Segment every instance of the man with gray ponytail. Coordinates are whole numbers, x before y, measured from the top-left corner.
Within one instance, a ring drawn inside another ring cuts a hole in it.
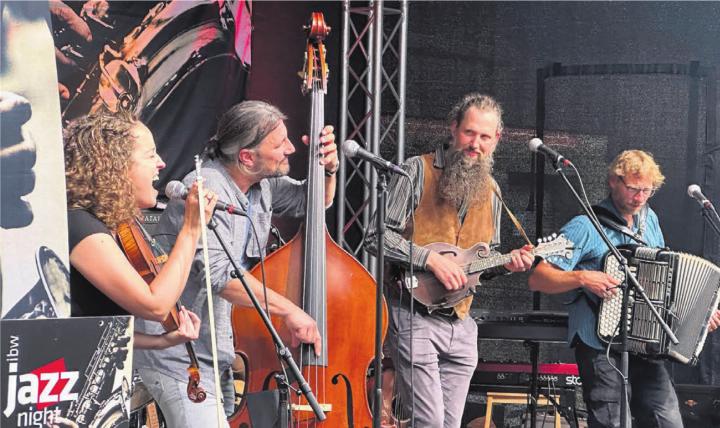
[[[220,118],[216,134],[209,141],[203,153],[205,159],[201,173],[206,187],[214,191],[219,199],[244,209],[253,222],[260,244],[253,238],[251,226],[246,217],[216,211],[217,230],[228,241],[232,258],[244,269],[249,269],[258,261],[266,245],[273,215],[300,217],[305,215],[305,182],[287,177],[290,168],[288,157],[295,152],[284,122],[286,116],[276,107],[262,101],[246,101],[234,106]],[[203,317],[200,337],[195,343],[201,369],[201,376],[208,398],[201,404],[191,403],[184,393],[187,382],[187,354],[184,348],[175,346],[162,351],[140,352],[135,361],[145,384],[159,404],[169,426],[203,426],[216,418],[208,314],[206,302],[202,253],[198,250],[181,301],[193,311]],[[213,234],[208,234],[208,243],[212,291],[221,298],[213,299],[221,380],[227,416],[233,411],[234,393],[231,365],[235,356],[231,320],[231,305],[253,306],[239,280],[231,276],[232,265]],[[293,345],[303,342],[314,345],[316,354],[320,355],[321,338],[315,320],[286,298],[269,289],[264,292],[262,284],[250,274],[244,277],[263,305],[265,292],[271,314],[282,317],[293,336]],[[325,206],[331,205],[335,192],[335,175],[339,164],[333,128],[327,125],[321,132],[321,163],[325,169]],[[184,207],[182,201],[171,201],[159,222],[158,229],[161,235],[172,237],[176,235],[182,223]],[[157,331],[160,326],[146,322],[136,327],[143,331]],[[183,183],[189,187],[197,174],[193,171],[184,178]],[[308,143],[306,135],[302,142]]]

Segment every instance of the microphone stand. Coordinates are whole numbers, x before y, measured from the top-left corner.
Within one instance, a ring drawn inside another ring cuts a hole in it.
[[[310,405],[318,420],[324,421],[326,417],[311,389],[295,362],[289,349],[283,342],[276,330],[272,324],[270,319],[246,281],[243,273],[231,255],[227,246],[220,234],[216,229],[217,225],[216,221],[211,217],[207,227],[214,233],[233,267],[232,276],[240,280],[254,307],[260,316],[274,342],[279,355],[283,360],[290,372],[291,376],[297,380],[299,387],[299,392],[295,392],[304,395],[309,405]],[[280,415],[289,415],[289,404],[286,399],[281,401]],[[276,379],[279,385],[290,385],[282,374],[277,374]],[[281,426],[287,426],[287,423],[283,424],[282,419],[280,422]]]
[[[620,428],[630,428],[629,404],[627,400],[629,360],[627,345],[629,291],[633,287],[636,294],[641,297],[673,344],[679,344],[678,340],[656,309],[651,303],[644,289],[630,271],[626,260],[611,242],[594,216],[591,211],[569,181],[556,158],[553,163],[554,171],[559,174],[577,200],[592,224],[610,251],[619,263],[619,267],[625,274],[625,285],[620,286],[623,291],[620,332],[621,344],[621,371],[622,375],[620,421]]]
[[[720,217],[715,209],[713,205],[708,203],[708,206],[703,205],[702,214],[706,221],[711,227],[719,238],[720,236]]]
[[[388,176],[388,172],[382,169],[377,168],[377,185],[376,183],[377,195],[376,228],[376,246],[377,250],[375,275],[376,283],[376,290],[375,345],[374,368],[375,389],[374,394],[373,419],[373,428],[381,428],[381,417],[383,408],[382,397],[382,330],[384,294],[383,286],[384,270],[384,238],[386,227],[385,223]]]

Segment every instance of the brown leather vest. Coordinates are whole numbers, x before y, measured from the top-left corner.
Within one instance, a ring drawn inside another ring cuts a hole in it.
[[[434,167],[435,154],[434,153],[421,156],[424,166],[424,178],[422,195],[415,212],[415,220],[413,224],[409,223],[402,235],[407,239],[414,233],[414,243],[421,246],[437,242],[449,243],[463,249],[468,248],[479,242],[489,243],[493,238],[495,230],[493,211],[493,189],[488,189],[487,194],[470,206],[462,224],[460,222],[457,208],[441,198],[438,187],[442,170]],[[468,314],[472,299],[472,295],[455,305],[455,312],[462,320]]]

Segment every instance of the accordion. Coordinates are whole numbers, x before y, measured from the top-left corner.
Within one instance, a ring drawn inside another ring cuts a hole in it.
[[[631,289],[629,293],[627,343],[629,352],[650,357],[669,358],[682,363],[694,365],[703,347],[708,330],[707,325],[720,300],[720,268],[707,260],[692,255],[655,248],[632,246],[620,249],[621,253],[628,261],[629,270],[634,274],[655,308],[679,340],[677,345],[672,343],[653,315],[646,302]],[[596,332],[601,340],[611,345],[618,345],[623,295],[622,289],[612,298],[601,301]],[[603,271],[623,282],[625,275],[615,257],[609,252],[603,259]]]

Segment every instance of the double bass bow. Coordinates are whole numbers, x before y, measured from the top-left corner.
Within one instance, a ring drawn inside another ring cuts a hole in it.
[[[312,98],[308,152],[308,168],[305,223],[293,239],[268,257],[265,263],[265,279],[267,287],[284,296],[300,307],[316,321],[322,338],[322,355],[316,356],[311,345],[303,344],[291,350],[327,418],[319,422],[303,397],[295,396],[291,404],[290,419],[294,426],[341,427],[371,427],[372,421],[367,391],[367,371],[374,354],[374,337],[370,334],[357,334],[375,331],[375,281],[365,268],[331,239],[325,224],[325,173],[320,163],[321,153],[320,135],[324,124],[324,95],[327,91],[327,75],[326,52],[323,42],[330,29],[325,23],[322,13],[314,12],[307,28],[308,38],[303,77],[303,92]],[[245,395],[269,390],[276,374],[283,372],[274,344],[254,310],[237,307],[233,308],[232,322],[236,351],[245,363]],[[232,427],[248,426],[252,424],[245,400],[239,412],[229,420]],[[288,341],[291,334],[278,317],[272,317],[274,324],[284,341]],[[262,281],[261,265],[257,265],[249,272]],[[387,326],[387,308],[383,306],[383,333]]]
[[[147,284],[150,284],[159,273],[161,268],[168,256],[143,227],[137,218],[132,221],[119,224],[117,230],[117,241],[131,264]],[[204,402],[207,395],[205,391],[200,385],[200,375],[199,364],[192,343],[184,342],[190,360],[190,364],[187,369],[188,375],[187,395],[190,400],[196,403]],[[161,325],[168,332],[177,330],[179,322],[178,315],[181,305],[177,302]]]

